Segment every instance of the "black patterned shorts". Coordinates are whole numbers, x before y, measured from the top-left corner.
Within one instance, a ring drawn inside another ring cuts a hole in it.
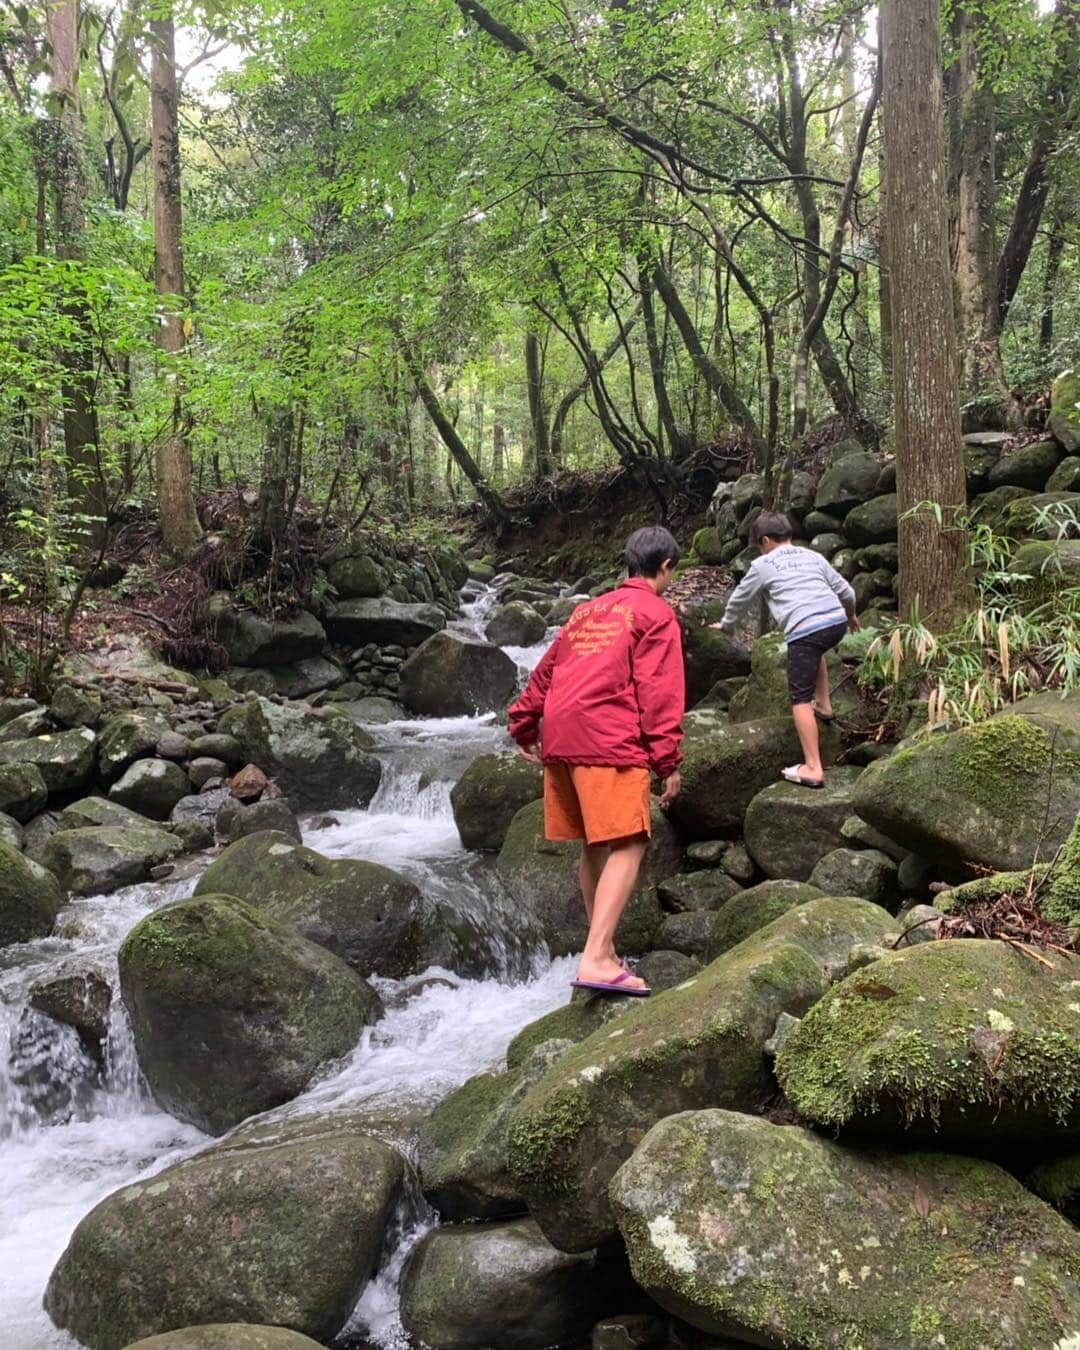
[[[790,701],[793,706],[813,702],[817,678],[821,659],[829,651],[838,645],[847,632],[847,622],[840,622],[797,639],[788,644],[787,666]]]

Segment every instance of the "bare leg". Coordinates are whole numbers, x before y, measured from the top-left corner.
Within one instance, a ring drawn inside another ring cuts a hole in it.
[[[608,844],[594,845],[583,843],[579,869],[579,880],[588,921],[592,922],[595,895],[601,874],[610,852]]]
[[[817,720],[812,703],[804,703],[793,705],[792,715],[802,748],[803,754],[802,776],[817,781],[823,780],[823,766],[821,761],[819,736]]]
[[[832,715],[831,693],[827,663],[825,657],[821,658],[816,684],[815,699],[815,707],[822,714],[827,717]]]
[[[599,982],[611,982],[624,973],[614,954],[615,933],[635,885],[648,841],[643,835],[631,838],[613,841],[609,846],[609,855],[603,867],[595,889],[593,911],[589,932],[578,973],[578,979]],[[642,987],[644,982],[635,977],[622,983],[634,987]]]

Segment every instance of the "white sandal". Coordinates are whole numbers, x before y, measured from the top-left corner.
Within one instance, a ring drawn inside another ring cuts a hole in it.
[[[824,780],[817,781],[804,777],[799,771],[802,765],[796,765],[785,768],[781,771],[781,776],[787,781],[811,790],[822,790],[824,786]]]

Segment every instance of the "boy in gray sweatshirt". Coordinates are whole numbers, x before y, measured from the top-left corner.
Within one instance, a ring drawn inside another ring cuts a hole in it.
[[[782,770],[784,778],[807,788],[820,789],[825,785],[816,718],[833,721],[826,655],[850,631],[858,630],[854,589],[822,556],[807,548],[793,546],[791,524],[783,514],[765,513],[759,517],[751,529],[751,540],[762,552],[730,597],[722,621],[711,626],[727,632],[736,627],[758,595],[764,595],[775,623],[783,632],[788,652],[788,681],[794,722],[803,751],[804,763]]]

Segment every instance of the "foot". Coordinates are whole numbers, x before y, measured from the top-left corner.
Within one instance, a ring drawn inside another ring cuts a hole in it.
[[[834,720],[835,715],[831,703],[826,704],[815,701],[812,704],[813,710],[818,717],[824,722],[830,722]]]
[[[823,770],[815,770],[804,764],[789,767],[782,770],[782,777],[786,780],[807,787],[819,788],[824,786]]]
[[[590,962],[582,958],[576,977],[578,981],[589,983],[611,984],[628,975],[629,969],[624,963],[614,958]],[[628,989],[646,989],[646,982],[639,977],[631,975],[621,979],[621,986]]]

